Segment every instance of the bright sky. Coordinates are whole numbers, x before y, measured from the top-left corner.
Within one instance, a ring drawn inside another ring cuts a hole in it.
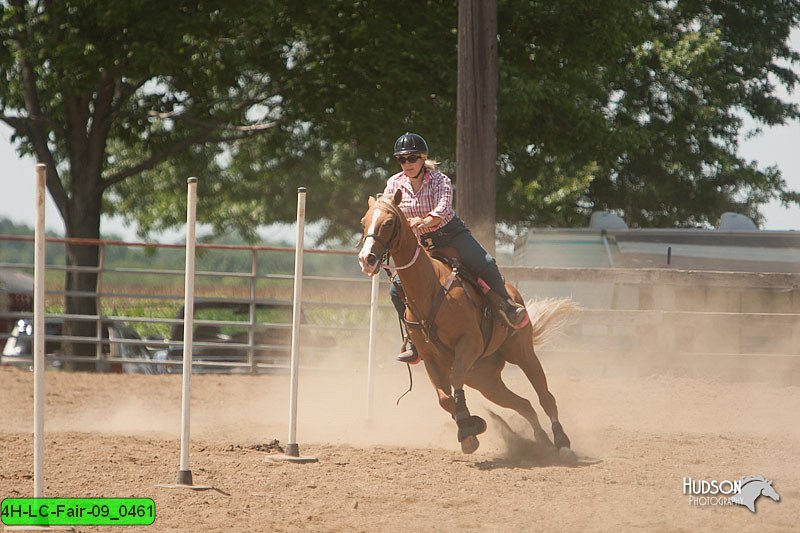
[[[35,160],[28,158],[19,158],[10,142],[11,129],[0,123],[0,173],[3,190],[0,196],[0,215],[19,223],[34,224],[34,206]],[[745,159],[757,161],[760,167],[778,166],[790,189],[800,190],[800,122],[795,121],[785,126],[768,128],[759,136],[742,141],[740,153]],[[766,219],[763,229],[772,230],[800,230],[800,207],[784,208],[776,201],[762,208]],[[135,240],[134,228],[125,227],[121,220],[105,218],[102,223],[102,233],[115,233],[128,240]],[[46,213],[46,227],[63,233],[63,221],[48,195]],[[789,38],[793,49],[800,50],[800,29],[795,29]],[[293,234],[289,227],[283,227],[276,236],[294,242]],[[784,97],[800,104],[800,88],[796,88],[792,94],[781,93]],[[758,125],[748,121],[745,130],[752,130]],[[173,240],[178,234],[162,236],[164,240]],[[309,196],[308,201],[313,201],[313,197]]]

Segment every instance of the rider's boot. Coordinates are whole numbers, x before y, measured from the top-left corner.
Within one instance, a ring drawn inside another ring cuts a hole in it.
[[[508,297],[505,297],[494,290],[489,289],[489,287],[485,285],[485,295],[495,315],[501,319],[505,324],[514,329],[520,329],[527,324],[527,311],[525,307]]]
[[[409,342],[406,350],[396,356],[396,360],[403,363],[412,364],[416,364],[420,362],[420,358],[416,348],[412,342]]]
[[[504,300],[500,299],[498,310],[501,315],[508,323],[512,327],[516,329],[525,325],[525,322],[528,316],[526,308],[522,305],[509,298]]]
[[[525,307],[509,298],[504,297],[493,290],[486,294],[496,314],[510,327],[516,329],[520,329],[526,325],[528,316],[527,311]]]
[[[480,277],[484,280],[486,286],[483,291],[487,296],[496,314],[500,316],[507,325],[515,329],[520,329],[526,325],[528,316],[526,308],[512,299],[505,288],[505,283],[497,267],[496,262],[492,261],[482,273]]]

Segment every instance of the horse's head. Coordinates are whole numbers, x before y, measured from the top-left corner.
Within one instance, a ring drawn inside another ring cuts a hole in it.
[[[393,243],[399,234],[401,225],[406,221],[398,206],[402,198],[402,193],[399,189],[392,198],[369,198],[369,208],[361,221],[363,229],[362,244],[358,257],[362,272],[370,276],[375,275],[379,270],[382,262],[387,258]]]

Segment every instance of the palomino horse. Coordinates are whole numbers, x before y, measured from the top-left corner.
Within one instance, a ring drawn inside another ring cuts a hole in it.
[[[576,307],[567,300],[550,300],[529,308],[530,322],[521,329],[515,331],[497,322],[489,339],[485,340],[480,327],[482,297],[471,284],[454,281],[449,267],[431,257],[420,244],[399,208],[402,192],[398,190],[393,198],[369,198],[369,207],[363,219],[363,245],[359,254],[359,262],[363,273],[372,276],[380,271],[384,259],[391,255],[403,286],[407,302],[406,321],[421,323],[423,328],[409,328],[409,334],[423,360],[428,375],[437,393],[440,406],[454,418],[458,427],[458,439],[464,453],[472,453],[480,446],[477,436],[487,430],[483,418],[469,414],[463,390],[465,384],[479,391],[490,401],[502,407],[513,409],[530,423],[537,441],[553,444],[541,426],[530,402],[507,388],[500,375],[506,362],[519,365],[538,394],[540,404],[551,421],[555,447],[564,459],[575,460],[569,440],[560,423],[555,399],[548,389],[546,377],[534,350],[534,344],[542,340],[544,335]],[[523,299],[514,287],[507,285],[509,293],[519,303]]]

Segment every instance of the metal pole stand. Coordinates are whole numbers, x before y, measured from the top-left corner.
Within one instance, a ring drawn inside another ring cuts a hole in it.
[[[305,208],[306,188],[301,186],[298,190],[297,221],[297,230],[294,281],[293,304],[293,316],[290,373],[290,395],[289,434],[288,443],[284,454],[267,456],[269,461],[285,461],[297,463],[307,463],[318,462],[317,457],[301,456],[296,439],[298,372],[299,346],[299,332],[302,313],[302,291],[304,236]]]
[[[196,226],[197,183],[197,177],[190,177],[187,181],[188,186],[187,199],[187,222],[185,278],[184,328],[181,427],[181,442],[180,465],[175,485],[161,484],[155,486],[161,488],[185,488],[195,490],[220,490],[208,485],[193,485],[192,473],[189,467],[190,423],[190,413],[192,358],[193,326],[194,308],[194,293]]]

